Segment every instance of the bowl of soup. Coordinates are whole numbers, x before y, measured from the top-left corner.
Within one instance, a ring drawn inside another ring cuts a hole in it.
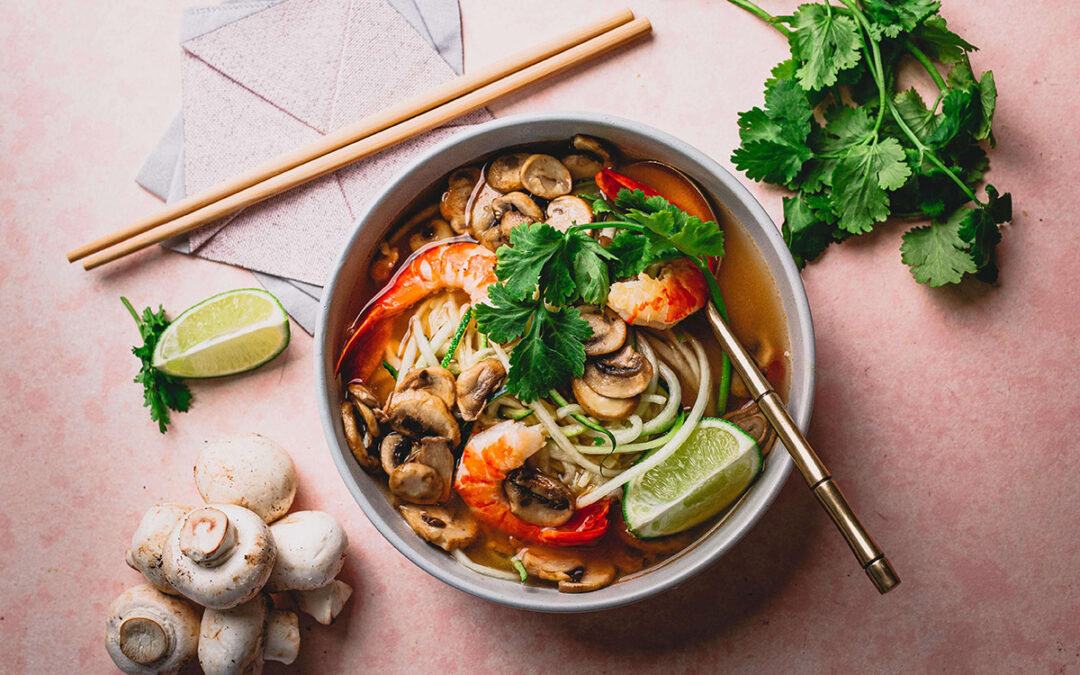
[[[346,486],[377,530],[410,561],[455,588],[499,604],[545,612],[588,612],[639,601],[703,573],[756,523],[780,490],[793,465],[736,374],[730,375],[701,309],[710,299],[704,274],[714,275],[732,328],[804,431],[809,421],[813,397],[814,349],[810,311],[797,270],[775,225],[745,187],[707,155],[666,133],[633,121],[599,114],[562,113],[510,116],[463,132],[419,157],[369,202],[343,249],[325,291],[316,334],[315,368],[317,396],[327,443]],[[700,495],[648,523],[629,509],[646,478],[668,464],[700,427],[730,428],[756,460],[748,486],[716,508],[702,507]],[[695,264],[660,246],[634,266],[634,233],[620,236],[631,207],[624,189],[663,196],[681,224],[693,217],[723,232],[723,256],[700,256]],[[506,280],[537,260],[545,241],[570,241],[564,273],[581,288],[544,296],[558,266],[537,267],[536,290],[515,288]],[[598,251],[607,274],[601,295],[588,284],[598,273],[576,257],[578,250]]]

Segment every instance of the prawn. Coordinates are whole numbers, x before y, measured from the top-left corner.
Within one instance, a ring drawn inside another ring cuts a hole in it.
[[[523,541],[556,546],[586,545],[594,542],[604,534],[608,527],[607,513],[611,504],[608,499],[576,511],[569,521],[559,527],[544,527],[527,522],[512,513],[502,483],[511,471],[521,466],[544,445],[544,437],[540,427],[507,420],[474,435],[465,446],[455,480],[455,489],[477,518],[487,524]]]
[[[370,377],[380,361],[391,331],[392,319],[432,294],[448,289],[464,290],[474,304],[487,298],[487,287],[498,280],[495,275],[496,255],[482,245],[466,242],[433,245],[420,250],[406,265],[383,291],[371,302],[362,314],[363,320],[347,342],[336,365],[335,373],[339,373],[347,366],[356,378],[362,381]]]
[[[705,306],[709,296],[709,289],[702,273],[690,260],[680,259],[663,264],[655,277],[642,272],[636,278],[612,283],[608,295],[607,305],[629,324],[666,330]]]
[[[641,273],[635,278],[612,283],[609,292],[607,305],[629,324],[665,330],[704,307],[710,295],[703,273],[690,261],[682,259],[663,264],[656,275]],[[653,187],[608,169],[603,169],[594,177],[597,184],[608,198],[614,200],[622,189],[639,190],[649,196],[664,196]],[[703,220],[712,220],[711,213],[697,212],[692,213]],[[709,264],[710,270],[714,271],[718,260],[710,259]]]

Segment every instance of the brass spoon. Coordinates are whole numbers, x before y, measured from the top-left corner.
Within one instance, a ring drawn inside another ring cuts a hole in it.
[[[789,453],[816,497],[845,538],[860,564],[879,592],[884,594],[897,586],[901,581],[886,557],[854,513],[834,480],[789,414],[780,397],[760,371],[753,358],[742,345],[711,302],[707,306],[707,317],[715,336],[762,412]],[[631,164],[626,174],[649,185],[663,194],[679,194],[683,198],[672,201],[691,214],[704,219],[708,215],[715,222],[715,216],[704,195],[692,180],[676,168],[656,161]]]

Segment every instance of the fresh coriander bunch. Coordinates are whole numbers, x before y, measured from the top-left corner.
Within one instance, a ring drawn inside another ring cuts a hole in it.
[[[992,125],[997,93],[992,71],[975,76],[968,55],[977,48],[949,30],[935,0],[844,0],[838,5],[825,2],[800,5],[791,16],[773,16],[748,0],[728,0],[762,18],[788,38],[792,57],[777,65],[765,83],[765,106],[739,114],[741,146],[731,156],[735,165],[753,179],[783,186],[797,194],[783,199],[784,216],[783,235],[799,267],[819,256],[829,244],[871,231],[875,225],[892,217],[930,220],[930,224],[909,230],[903,237],[902,258],[918,282],[936,286],[959,283],[967,274],[992,284],[999,276],[993,253],[1001,238],[999,225],[1012,219],[1011,197],[987,184],[984,199],[976,193],[989,164],[984,145],[995,146]],[[911,59],[926,69],[939,91],[929,106],[915,89],[899,90],[897,73],[902,63]]]

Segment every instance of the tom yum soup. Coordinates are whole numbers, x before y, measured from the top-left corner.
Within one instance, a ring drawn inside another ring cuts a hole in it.
[[[577,136],[564,142],[512,148],[454,170],[402,221],[391,226],[371,261],[372,288],[359,289],[366,304],[352,326],[337,365],[345,397],[341,410],[344,432],[357,463],[388,488],[389,496],[416,534],[477,573],[521,583],[556,585],[561,592],[590,592],[651,566],[691,545],[731,509],[759,475],[773,440],[768,426],[708,330],[701,309],[716,302],[777,390],[787,392],[788,341],[777,290],[748,236],[733,222],[719,222],[708,199],[677,169],[645,159],[630,159],[608,140]]]

